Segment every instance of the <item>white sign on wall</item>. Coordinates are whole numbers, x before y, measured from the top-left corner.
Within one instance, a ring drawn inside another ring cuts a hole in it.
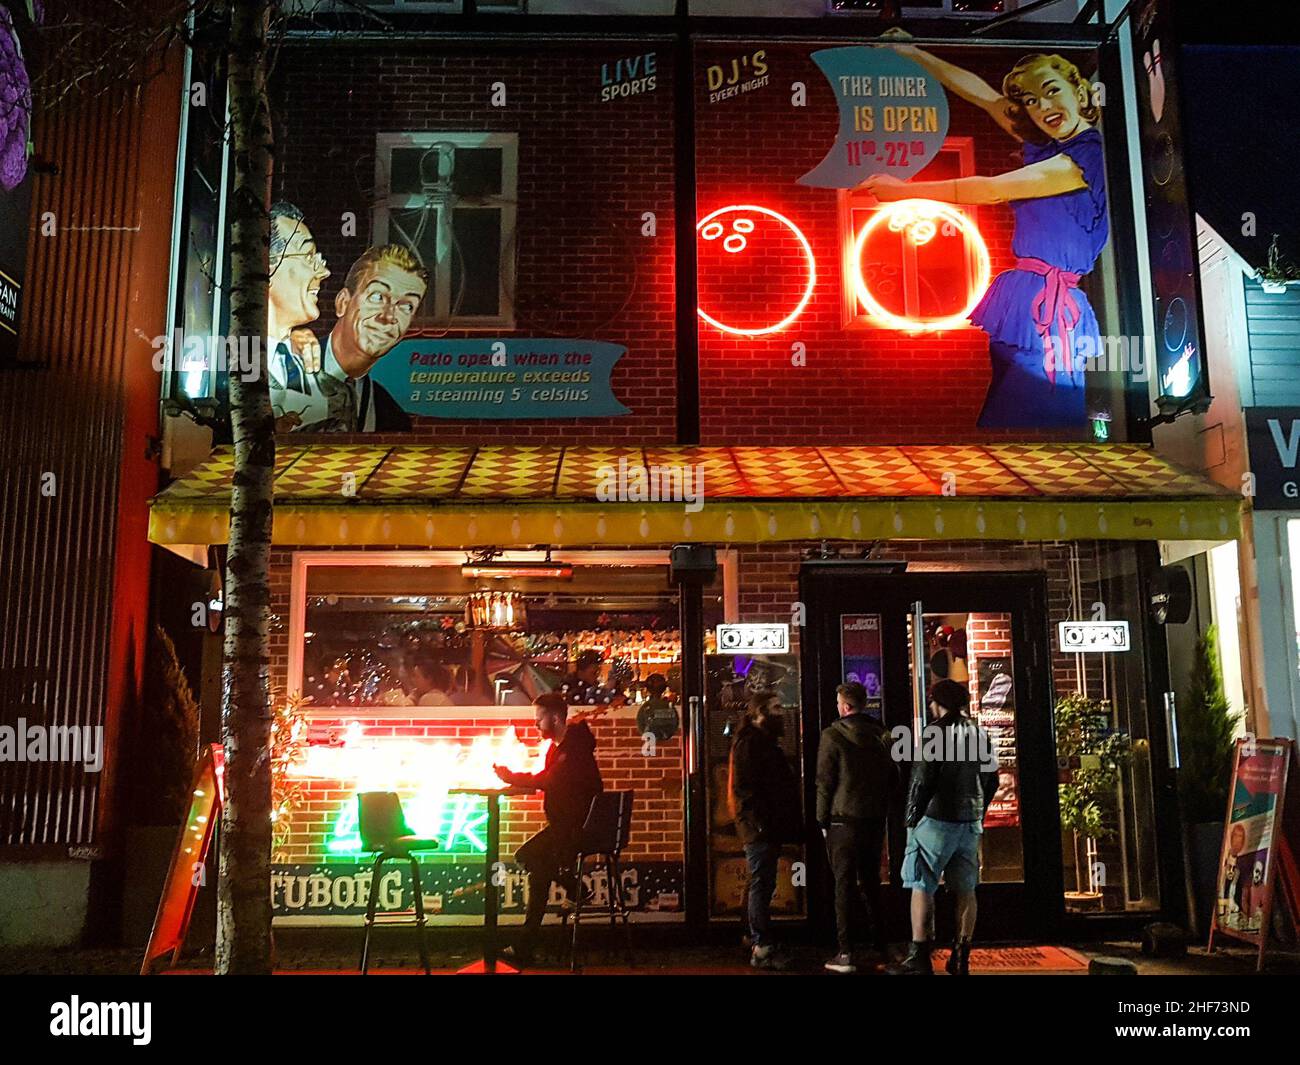
[[[735,623],[717,625],[716,634],[717,653],[726,654],[787,653],[789,649],[789,625],[784,623]]]
[[[1125,621],[1065,621],[1058,624],[1058,646],[1062,653],[1118,652],[1130,650],[1129,622]]]

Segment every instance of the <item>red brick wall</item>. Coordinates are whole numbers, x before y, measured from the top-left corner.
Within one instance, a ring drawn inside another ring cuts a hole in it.
[[[277,63],[277,194],[302,206],[334,273],[322,291],[322,328],[333,320],[332,301],[347,267],[369,241],[376,131],[511,131],[519,134],[517,336],[585,336],[629,347],[613,374],[614,392],[633,412],[620,418],[493,422],[419,421],[414,436],[435,441],[605,442],[666,443],[675,439],[676,378],[673,327],[673,144],[671,55],[658,48],[655,92],[600,103],[600,64],[651,50],[643,41],[470,51],[448,44],[406,53],[339,47],[287,49]],[[987,337],[972,327],[916,336],[882,328],[843,328],[837,192],[798,185],[796,180],[819,162],[835,139],[837,109],[828,82],[808,57],[817,45],[708,43],[698,47],[698,217],[730,203],[757,203],[786,213],[807,235],[817,258],[818,280],[812,301],[799,319],[783,332],[761,337],[734,337],[701,322],[699,362],[703,442],[715,444],[904,443],[1049,438],[1055,434],[975,428],[988,383]],[[1019,147],[976,108],[953,99],[949,135],[975,138],[975,172],[990,175],[1020,166]],[[771,79],[765,88],[710,105],[704,69],[763,47]],[[793,307],[806,279],[798,254],[760,259],[753,275],[761,303]],[[978,209],[978,224],[991,250],[994,271],[1010,265],[1010,211],[993,205]],[[998,85],[1018,54],[967,49],[954,56]],[[340,215],[355,211],[360,232],[353,238],[340,237]],[[490,85],[506,84],[508,107],[489,106]],[[797,80],[807,88],[807,107],[792,107],[790,85]],[[658,236],[640,236],[644,211],[657,214]],[[794,342],[806,348],[806,366],[791,365]]]
[[[656,91],[601,103],[601,64],[655,50],[651,44],[609,42],[598,47],[570,44],[561,49],[530,42],[525,52],[504,49],[396,51],[342,48],[288,49],[277,62],[277,196],[300,204],[333,273],[321,292],[322,326],[333,322],[333,299],[352,261],[369,244],[377,132],[458,131],[513,132],[519,136],[517,231],[516,329],[490,335],[585,337],[626,345],[629,351],[614,368],[613,391],[633,413],[617,418],[459,422],[423,418],[410,440],[555,443],[591,441],[660,444],[674,441],[676,390],[673,296],[673,145],[670,53],[657,49]],[[341,214],[355,212],[358,232],[354,238],[341,237]],[[504,81],[508,107],[490,107],[491,85]],[[657,237],[642,237],[642,213],[657,215]]]
[[[647,754],[633,717],[596,718],[589,722],[596,739],[596,755],[607,790],[634,790],[633,819],[634,830],[626,854],[631,860],[681,861],[683,853],[682,759],[679,736],[657,744],[653,754]],[[363,708],[333,718],[313,714],[313,726],[359,722],[368,740],[395,737],[465,743],[485,733],[499,735],[514,727],[525,744],[531,747],[540,744],[530,707],[521,707],[513,720],[467,718],[454,720],[395,716]],[[291,817],[287,843],[277,851],[276,862],[286,864],[313,863],[330,857],[325,847],[341,807],[356,800],[354,782],[310,777],[303,780],[303,800]],[[502,804],[501,851],[508,859],[529,836],[546,826],[540,795],[505,799]],[[354,855],[336,855],[338,861],[356,860]]]

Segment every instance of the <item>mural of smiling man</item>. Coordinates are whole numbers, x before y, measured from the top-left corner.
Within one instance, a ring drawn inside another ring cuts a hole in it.
[[[300,430],[314,432],[352,432],[398,431],[410,429],[410,418],[388,391],[370,378],[370,370],[404,337],[428,288],[428,273],[405,246],[391,244],[368,248],[352,266],[334,302],[338,319],[325,342],[320,371],[311,378],[312,393],[300,415]]]
[[[324,257],[319,253],[302,211],[294,205],[281,201],[271,207],[270,280],[268,291],[268,321],[269,379],[273,411],[277,420],[277,430],[284,431],[296,426],[311,397],[311,378],[320,368],[319,347],[310,331],[300,328],[319,318],[319,291],[324,280],[330,276]]]

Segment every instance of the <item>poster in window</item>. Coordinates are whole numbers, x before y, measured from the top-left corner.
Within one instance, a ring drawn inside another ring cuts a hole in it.
[[[881,643],[881,619],[879,614],[858,614],[854,615],[841,615],[841,673],[844,681],[861,683],[867,692],[866,712],[878,720],[883,720],[883,701]]]
[[[1014,673],[1011,656],[990,656],[979,659],[976,666],[978,723],[988,731],[999,763],[999,785],[985,818],[985,827],[1017,827],[1019,822]]]

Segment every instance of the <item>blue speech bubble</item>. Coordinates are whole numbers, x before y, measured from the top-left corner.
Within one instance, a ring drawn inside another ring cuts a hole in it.
[[[443,340],[406,339],[395,346],[370,373],[409,414],[442,419],[535,419],[620,416],[631,412],[613,396],[610,379],[614,365],[627,351],[626,347],[608,342],[558,339],[503,338]]]
[[[854,188],[873,175],[887,173],[905,180],[915,175],[935,157],[947,135],[949,120],[948,100],[940,82],[913,60],[889,48],[878,46],[852,46],[816,51],[811,57],[827,78],[838,103],[840,119],[836,142],[819,165],[798,179],[798,183],[816,187],[845,189]]]

